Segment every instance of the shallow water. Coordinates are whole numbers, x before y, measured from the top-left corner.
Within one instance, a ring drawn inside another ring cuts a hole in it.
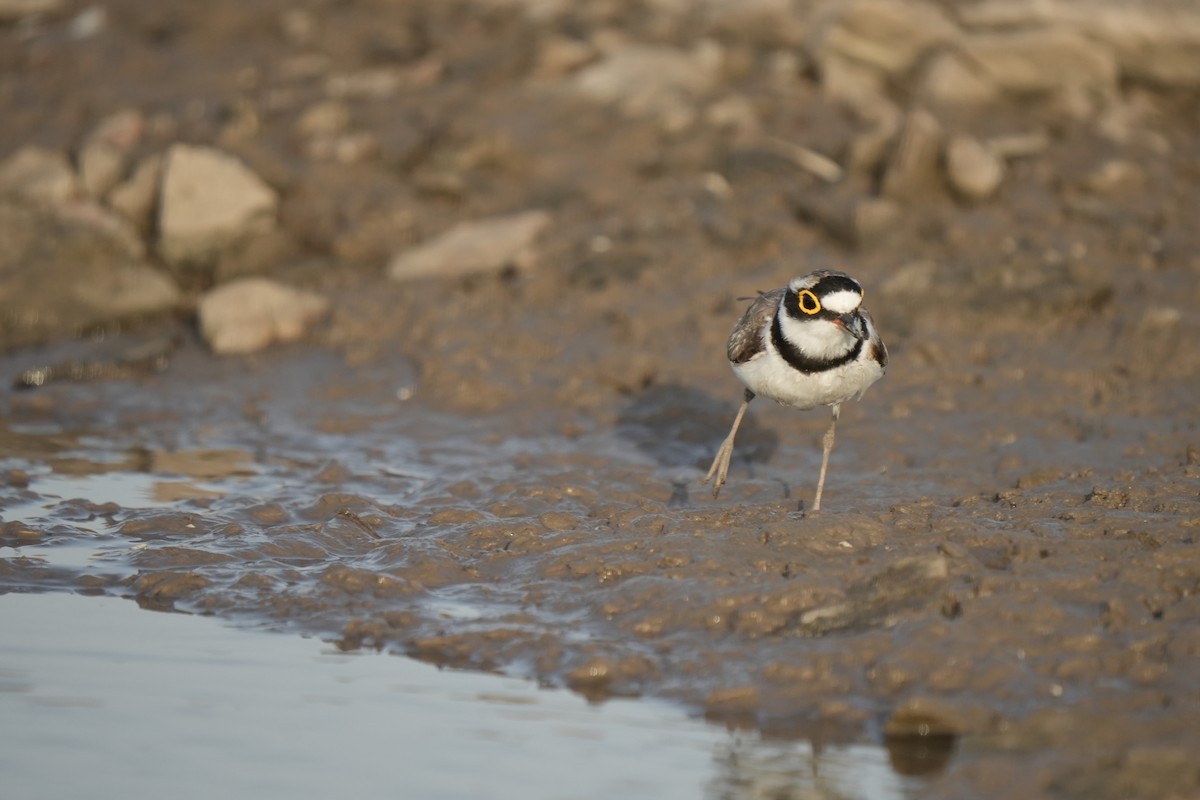
[[[593,706],[577,696],[494,675],[440,669],[407,659],[360,651],[350,654],[298,637],[233,629],[210,618],[146,612],[125,600],[53,594],[9,594],[0,597],[0,761],[7,797],[26,799],[72,797],[268,797],[395,796],[429,798],[662,798],[855,797],[879,799],[921,797],[920,780],[895,775],[882,748],[864,745],[827,747],[815,752],[807,742],[769,741],[751,732],[732,732],[691,718],[662,702],[618,700]]]

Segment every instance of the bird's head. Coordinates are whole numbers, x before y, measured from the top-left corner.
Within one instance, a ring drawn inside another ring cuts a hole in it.
[[[785,311],[789,317],[798,321],[819,320],[830,323],[853,337],[862,339],[866,334],[858,313],[863,299],[863,289],[858,282],[843,272],[828,270],[819,270],[802,277],[798,277],[789,282],[783,302]]]

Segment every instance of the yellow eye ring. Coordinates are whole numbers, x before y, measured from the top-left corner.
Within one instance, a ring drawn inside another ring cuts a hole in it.
[[[820,302],[814,293],[810,290],[805,289],[798,293],[798,308],[804,313],[808,315],[814,315],[821,311],[821,306]]]

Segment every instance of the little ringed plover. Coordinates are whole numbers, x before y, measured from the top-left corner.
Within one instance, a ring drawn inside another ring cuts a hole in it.
[[[759,294],[739,321],[728,339],[727,356],[731,367],[745,387],[744,398],[729,433],[721,445],[704,481],[714,479],[713,496],[717,496],[727,477],[735,437],[749,403],[759,394],[791,408],[808,409],[823,405],[832,407],[832,420],[824,436],[822,461],[812,511],[819,511],[822,493],[841,403],[859,397],[885,373],[888,360],[887,349],[875,329],[870,313],[862,307],[863,289],[857,281],[841,271],[821,270],[791,280],[786,287]]]

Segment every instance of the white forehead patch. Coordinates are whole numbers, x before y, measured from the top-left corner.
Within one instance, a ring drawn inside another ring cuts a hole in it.
[[[848,290],[839,290],[824,296],[821,300],[822,306],[826,309],[836,314],[845,314],[853,311],[859,307],[862,299],[861,294]]]

